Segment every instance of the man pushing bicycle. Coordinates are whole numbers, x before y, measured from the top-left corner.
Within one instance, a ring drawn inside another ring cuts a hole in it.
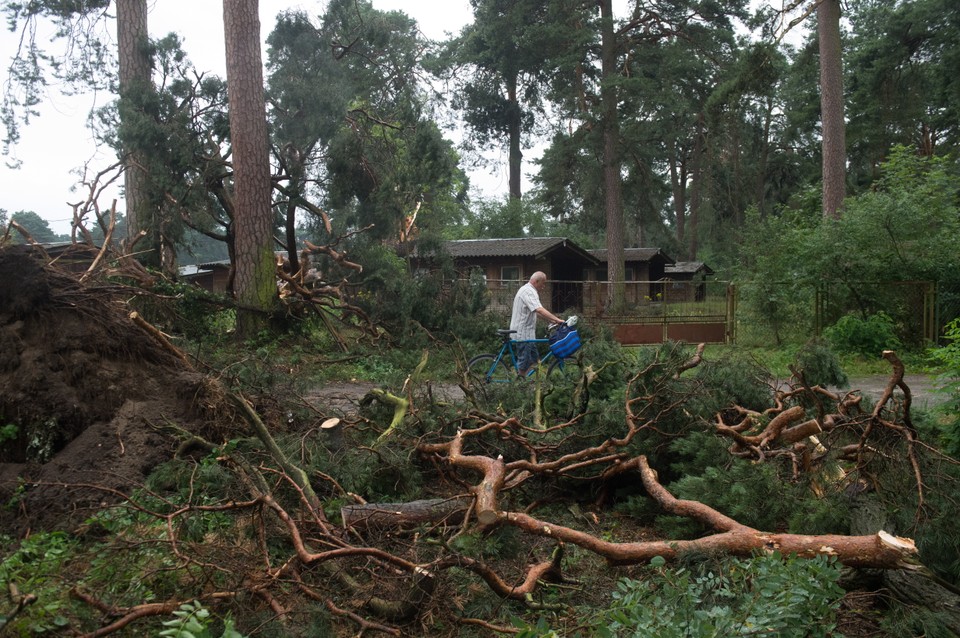
[[[563,323],[563,320],[550,312],[541,304],[539,294],[546,285],[547,278],[544,272],[536,271],[530,278],[528,282],[521,287],[515,295],[510,324],[510,330],[515,332],[514,339],[521,342],[527,341],[527,343],[518,343],[516,348],[518,361],[517,365],[521,377],[525,377],[530,369],[539,362],[539,353],[535,343],[528,342],[536,338],[536,320],[538,315],[551,324]]]

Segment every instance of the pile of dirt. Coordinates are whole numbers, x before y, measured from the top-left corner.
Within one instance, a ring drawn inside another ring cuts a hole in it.
[[[212,406],[205,379],[131,320],[126,300],[131,292],[108,282],[82,283],[77,275],[49,265],[35,249],[17,246],[0,249],[0,351],[0,506],[4,511],[0,533],[20,534],[29,529],[74,526],[104,502],[113,502],[137,488],[152,468],[173,455],[177,441],[168,434],[171,423],[187,431],[201,431]]]

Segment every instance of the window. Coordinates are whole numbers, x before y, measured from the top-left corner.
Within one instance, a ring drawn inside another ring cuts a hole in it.
[[[505,286],[513,282],[519,282],[521,279],[519,266],[502,266],[500,273],[500,278]]]

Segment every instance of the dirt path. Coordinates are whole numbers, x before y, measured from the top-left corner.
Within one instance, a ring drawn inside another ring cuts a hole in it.
[[[937,391],[938,385],[934,376],[920,374],[908,374],[904,376],[904,381],[911,391],[914,406],[920,408],[931,408],[947,400],[947,396]],[[883,393],[889,380],[889,376],[878,376],[851,378],[849,384],[849,390],[859,390],[865,395],[877,400]]]

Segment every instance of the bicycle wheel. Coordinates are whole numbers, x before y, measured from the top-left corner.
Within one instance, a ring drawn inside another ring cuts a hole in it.
[[[496,367],[493,367],[497,357],[492,354],[481,354],[470,359],[467,365],[467,370],[468,374],[474,382],[485,383],[507,383],[515,379],[516,374],[511,368],[505,360],[505,356],[496,362]]]

